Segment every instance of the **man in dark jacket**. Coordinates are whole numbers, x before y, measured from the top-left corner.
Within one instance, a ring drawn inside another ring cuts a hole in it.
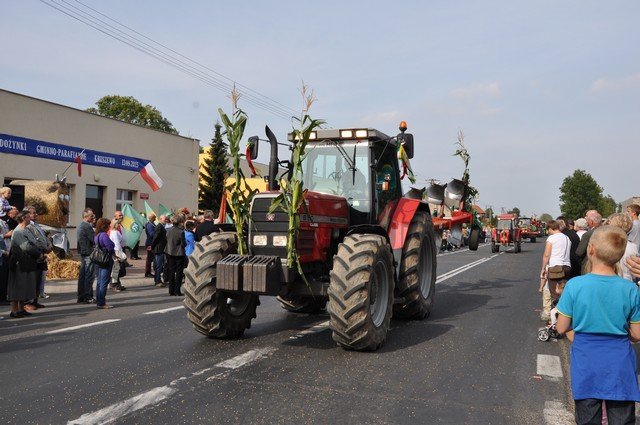
[[[146,238],[145,245],[147,253],[145,264],[145,277],[152,277],[151,270],[152,262],[153,264],[154,254],[151,249],[152,242],[155,229],[155,223],[156,217],[154,213],[150,213],[148,217],[148,221],[145,225],[145,230]]]
[[[174,296],[182,296],[180,289],[184,275],[184,271],[185,248],[186,244],[184,232],[184,224],[185,218],[183,214],[177,214],[171,217],[172,227],[167,230],[167,242],[165,250],[167,265],[167,272],[169,291],[169,295]]]
[[[94,266],[90,259],[90,255],[94,246],[94,239],[95,233],[92,224],[95,218],[93,211],[89,207],[83,211],[82,220],[77,229],[77,250],[81,257],[81,262],[77,286],[77,303],[90,303],[94,302],[93,296]]]
[[[586,219],[589,230],[585,233],[583,235],[576,251],[576,254],[581,261],[581,268],[584,269],[588,261],[587,252],[588,245],[592,234],[593,234],[594,230],[602,224],[602,216],[595,210],[589,210],[585,215],[585,219]]]
[[[166,286],[161,279],[165,260],[164,256],[164,252],[167,242],[167,232],[165,228],[166,219],[166,215],[161,215],[155,228],[151,248],[154,255],[154,279],[155,285],[162,286]]]
[[[561,232],[568,237],[571,243],[570,254],[571,269],[569,279],[581,275],[581,262],[579,257],[577,256],[576,251],[580,242],[580,238],[572,227],[573,223],[569,224],[569,220],[567,220],[564,216],[560,216],[556,219],[561,222]]]
[[[195,234],[196,241],[200,242],[203,237],[219,231],[219,226],[215,224],[213,219],[214,215],[212,210],[205,210],[203,214],[204,216],[204,221],[198,225],[196,229]]]

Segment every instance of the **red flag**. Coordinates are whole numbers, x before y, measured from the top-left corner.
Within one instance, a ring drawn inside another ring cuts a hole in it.
[[[81,177],[82,173],[82,159],[81,155],[79,155],[75,158],[74,162],[77,163],[77,172],[79,177]]]

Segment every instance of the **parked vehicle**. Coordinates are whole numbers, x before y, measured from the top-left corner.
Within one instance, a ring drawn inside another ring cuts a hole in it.
[[[497,227],[492,230],[492,235],[491,248],[493,253],[499,252],[501,246],[506,248],[512,246],[514,249],[514,253],[521,253],[522,235],[522,229],[516,225],[517,215],[513,214],[501,214],[498,217]]]

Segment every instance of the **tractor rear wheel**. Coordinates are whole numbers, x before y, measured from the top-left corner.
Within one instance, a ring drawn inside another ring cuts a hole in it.
[[[478,249],[480,237],[480,232],[481,232],[480,228],[476,227],[474,227],[471,231],[468,244],[469,248],[469,250],[475,251]]]
[[[399,298],[404,298],[403,304],[394,304],[394,317],[405,319],[416,319],[421,320],[429,316],[433,304],[435,293],[436,269],[436,250],[433,223],[426,212],[417,211],[410,225],[403,249],[397,293]]]
[[[380,235],[366,234],[348,235],[339,246],[337,253],[334,257],[330,280],[328,309],[330,316],[330,327],[333,332],[333,339],[344,348],[362,351],[376,350],[384,343],[390,324],[392,312],[394,285],[394,269],[392,251],[386,239]]]
[[[258,295],[250,293],[226,293],[216,289],[216,263],[226,256],[237,252],[237,237],[235,233],[225,232],[204,237],[201,242],[197,243],[194,251],[189,260],[189,264],[185,272],[185,282],[183,289],[185,294],[184,305],[187,310],[187,316],[197,331],[209,337],[220,338],[237,338],[243,335],[245,329],[249,328],[252,319],[256,317],[256,308],[259,303]]]
[[[326,298],[322,297],[314,297],[310,296],[306,297],[298,296],[289,298],[285,296],[277,296],[276,298],[280,303],[282,308],[290,312],[308,314],[314,314],[319,313],[325,309],[327,302]]]

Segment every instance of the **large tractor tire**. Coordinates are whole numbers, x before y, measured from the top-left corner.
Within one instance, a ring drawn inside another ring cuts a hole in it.
[[[328,309],[330,316],[330,327],[333,332],[333,339],[343,348],[363,351],[377,350],[385,341],[390,325],[392,311],[394,287],[394,269],[391,249],[386,239],[382,236],[370,234],[355,234],[347,236],[339,246],[337,253],[334,257],[330,280]]]
[[[326,298],[320,297],[303,297],[299,296],[290,298],[285,296],[278,296],[277,299],[280,303],[282,308],[290,312],[306,314],[316,314],[321,312],[325,309],[327,302]]]
[[[415,319],[422,320],[429,316],[434,301],[436,274],[436,249],[433,224],[427,213],[418,211],[411,222],[404,245],[400,267],[400,278],[398,284],[397,296],[404,299],[403,304],[394,304],[394,317],[405,319]]]
[[[468,246],[470,250],[475,251],[478,249],[479,245],[481,229],[477,227],[473,227],[471,231],[469,239]]]
[[[257,294],[245,293],[240,294],[226,293],[216,289],[216,263],[226,256],[237,252],[237,234],[228,232],[223,232],[204,237],[201,242],[197,243],[185,273],[185,283],[182,287],[185,293],[184,304],[187,310],[187,315],[197,331],[209,337],[220,338],[237,338],[242,336],[245,330],[250,327],[251,320],[256,317],[256,310],[259,300]]]

